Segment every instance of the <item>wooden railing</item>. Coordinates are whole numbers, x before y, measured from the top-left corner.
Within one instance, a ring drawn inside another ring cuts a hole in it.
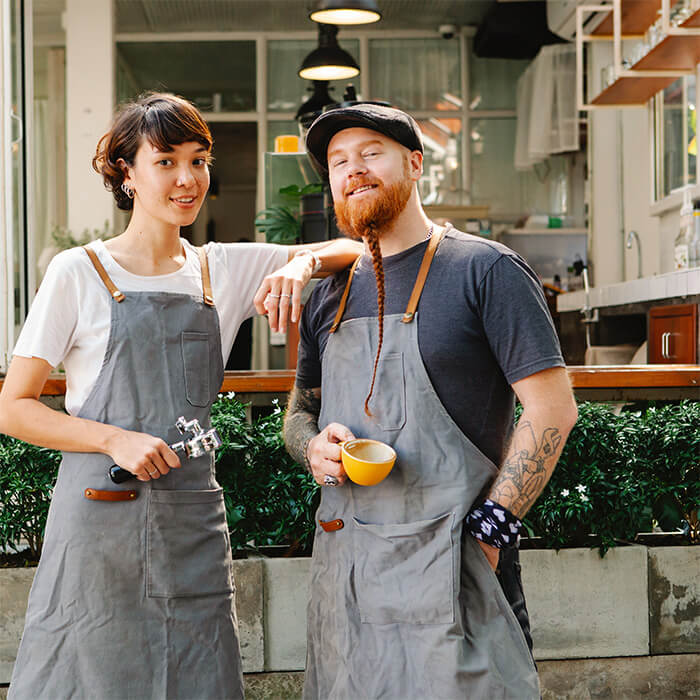
[[[619,366],[569,366],[568,370],[573,389],[638,388],[698,388],[700,397],[700,365],[623,365]],[[265,371],[242,371],[226,372],[221,391],[225,392],[232,391],[238,393],[284,393],[290,391],[294,382],[295,370],[267,370]],[[58,377],[51,377],[46,383],[42,395],[65,395],[65,379]]]

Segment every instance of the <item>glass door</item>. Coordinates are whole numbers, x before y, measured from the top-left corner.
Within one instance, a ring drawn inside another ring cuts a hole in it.
[[[20,326],[26,313],[27,298],[26,254],[28,201],[27,196],[27,127],[25,106],[27,93],[26,46],[32,46],[26,39],[31,36],[31,22],[23,0],[8,0],[2,3],[2,15],[0,21],[2,48],[0,83],[2,91],[2,113],[0,117],[0,129],[2,133],[2,154],[0,161],[2,168],[0,206],[3,232],[0,241],[1,280],[0,329],[0,371],[5,371]]]

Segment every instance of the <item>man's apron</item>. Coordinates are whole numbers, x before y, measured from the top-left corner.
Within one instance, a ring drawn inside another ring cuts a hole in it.
[[[24,633],[14,668],[9,697],[18,700],[84,698],[89,700],[135,698],[243,698],[242,680],[229,541],[222,490],[215,480],[213,454],[182,460],[182,467],[147,483],[133,480],[117,486],[108,478],[111,457],[100,454],[64,453],[49,513],[42,556],[30,594]],[[223,371],[218,315],[212,301],[206,255],[200,250],[204,303],[186,294],[150,292],[120,293],[90,248],[86,249],[112,298],[110,335],[100,374],[79,415],[84,418],[158,436],[170,444],[183,438],[173,425],[180,414],[209,427],[209,411],[222,383]]]
[[[323,700],[379,698],[429,700],[466,698],[470,700],[533,699],[540,697],[536,670],[521,629],[486,558],[475,539],[464,531],[463,520],[477,498],[487,490],[498,470],[458,428],[435,393],[419,353],[416,317],[419,298],[441,236],[435,233],[426,251],[406,313],[385,317],[384,343],[370,407],[375,419],[366,417],[362,406],[369,387],[377,342],[377,318],[355,318],[341,323],[354,270],[350,275],[322,360],[322,408],[318,422],[321,429],[333,421],[346,425],[356,436],[378,439],[393,446],[398,457],[391,474],[377,486],[365,487],[352,484],[323,488],[313,551],[305,698]]]

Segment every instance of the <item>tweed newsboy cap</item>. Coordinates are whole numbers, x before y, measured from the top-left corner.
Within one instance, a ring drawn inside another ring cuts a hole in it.
[[[335,134],[345,129],[359,127],[370,129],[386,135],[412,151],[417,150],[423,153],[423,144],[419,126],[411,116],[399,109],[368,103],[359,103],[354,105],[332,109],[320,115],[311,125],[306,136],[306,149],[314,166],[320,175],[327,175],[328,170],[327,153],[328,145]]]

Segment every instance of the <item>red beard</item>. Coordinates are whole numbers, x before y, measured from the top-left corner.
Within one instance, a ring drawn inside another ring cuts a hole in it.
[[[354,202],[351,196],[333,203],[339,229],[347,236],[354,239],[360,239],[367,235],[369,229],[378,234],[386,226],[395,220],[404,209],[410,197],[414,184],[405,171],[404,176],[400,181],[386,187],[380,179],[358,178],[354,180],[350,189],[355,189],[364,185],[377,185],[377,190],[375,195]]]

